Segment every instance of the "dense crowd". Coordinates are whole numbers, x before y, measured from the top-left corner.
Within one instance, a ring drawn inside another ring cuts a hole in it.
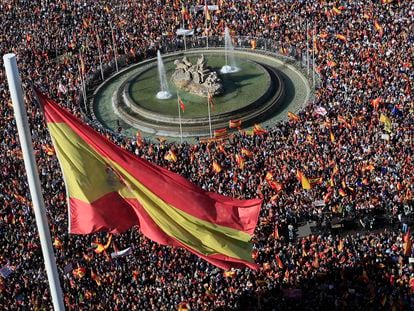
[[[403,213],[413,207],[414,177],[413,145],[414,135],[412,84],[414,80],[414,2],[410,1],[285,1],[220,1],[220,11],[213,13],[209,22],[209,35],[221,35],[226,24],[237,35],[269,38],[281,45],[295,46],[303,50],[314,43],[306,33],[306,22],[310,33],[316,34],[316,63],[321,85],[315,90],[315,99],[298,113],[298,118],[281,122],[260,135],[251,135],[247,132],[235,133],[224,143],[176,144],[136,140],[97,128],[121,146],[141,157],[177,172],[207,190],[239,198],[263,197],[264,201],[254,239],[254,258],[261,268],[257,271],[243,270],[223,272],[184,250],[157,245],[141,235],[137,227],[113,238],[108,251],[96,254],[90,244],[97,240],[104,244],[109,238],[105,233],[85,236],[68,235],[67,230],[67,207],[62,176],[41,112],[28,86],[30,80],[78,116],[89,121],[80,108],[79,52],[83,54],[86,72],[98,71],[99,61],[97,50],[101,47],[104,63],[114,62],[113,37],[116,42],[116,54],[132,63],[145,58],[161,47],[165,36],[173,38],[175,30],[181,26],[182,6],[181,1],[25,1],[5,0],[0,3],[0,54],[15,52],[26,91],[25,98],[66,306],[70,310],[173,310],[187,302],[193,310],[231,309],[250,310],[312,310],[324,307],[334,309],[413,310],[414,271],[409,259],[413,255],[406,245],[411,236],[397,229],[340,236],[320,234],[298,239],[292,238],[287,228],[302,220],[329,219],[335,216],[351,216],[358,219],[369,213],[382,213],[398,223]],[[5,72],[0,70],[1,184],[0,191],[0,307],[4,310],[51,309],[51,302],[14,119],[5,79]],[[204,16],[202,12],[190,12],[185,24],[194,29],[197,36],[205,35]],[[298,170],[317,183],[309,190],[304,190],[297,178]],[[111,259],[111,250],[132,247],[132,255]],[[179,157],[176,162],[166,160],[164,155],[172,149]],[[234,157],[241,154],[246,165],[242,170]],[[214,160],[223,170],[217,174],[212,167]],[[198,1],[185,1],[188,9]],[[314,201],[324,201],[316,207]]]

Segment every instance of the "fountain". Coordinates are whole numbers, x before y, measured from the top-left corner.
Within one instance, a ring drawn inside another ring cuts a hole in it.
[[[226,64],[221,68],[220,72],[223,74],[238,72],[240,70],[239,69],[236,65],[234,55],[234,48],[232,42],[232,41],[228,27],[226,27],[225,30],[225,62]]]
[[[169,90],[168,82],[166,76],[165,68],[162,59],[160,51],[158,49],[157,54],[157,61],[159,78],[160,82],[160,86],[161,90],[156,94],[156,98],[159,99],[168,99],[172,97],[172,95]]]

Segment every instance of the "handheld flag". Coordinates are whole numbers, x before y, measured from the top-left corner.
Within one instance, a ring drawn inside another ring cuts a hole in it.
[[[225,128],[221,129],[218,129],[214,130],[214,137],[219,138],[219,137],[223,137],[227,135],[227,129]]]
[[[214,265],[224,269],[248,267],[254,269],[258,268],[251,257],[253,247],[251,241],[257,222],[262,201],[258,199],[248,200],[239,200],[205,191],[175,173],[146,161],[121,148],[79,120],[56,103],[42,94],[38,93],[39,100],[43,107],[48,127],[63,173],[66,185],[69,207],[69,232],[75,234],[87,234],[100,231],[119,233],[137,225],[145,236],[160,244],[182,247]]]
[[[288,113],[288,117],[291,121],[298,122],[300,119],[300,117],[293,113],[289,111]]]
[[[220,165],[221,164],[218,164],[215,160],[213,163],[213,171],[216,173],[220,173],[222,169]]]
[[[239,119],[237,120],[230,120],[229,123],[229,128],[233,129],[235,128],[239,128],[241,125],[241,120]]]
[[[311,189],[311,185],[309,181],[305,175],[299,170],[297,170],[297,177],[302,186],[303,189],[307,190]]]
[[[185,109],[185,105],[180,96],[178,96],[178,99],[180,108],[184,114]]]

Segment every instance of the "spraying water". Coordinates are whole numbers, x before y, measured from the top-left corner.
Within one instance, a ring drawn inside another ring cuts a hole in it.
[[[156,94],[156,98],[159,99],[168,99],[172,97],[172,94],[170,93],[164,65],[161,55],[160,51],[158,49],[157,54],[157,61],[158,69],[160,84],[160,91]]]
[[[239,69],[236,65],[234,54],[234,48],[228,27],[226,27],[225,30],[225,36],[224,34],[225,42],[225,61],[226,65],[221,68],[220,72],[224,74],[229,73],[233,73],[239,71]]]

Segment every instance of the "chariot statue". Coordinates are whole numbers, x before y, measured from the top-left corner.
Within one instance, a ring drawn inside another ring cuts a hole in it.
[[[220,79],[215,71],[211,71],[207,65],[203,53],[197,60],[195,64],[192,64],[185,55],[181,60],[175,60],[174,63],[176,67],[175,71],[172,76],[172,80],[177,87],[199,96],[206,97],[210,95],[220,95],[223,91],[223,86]]]

